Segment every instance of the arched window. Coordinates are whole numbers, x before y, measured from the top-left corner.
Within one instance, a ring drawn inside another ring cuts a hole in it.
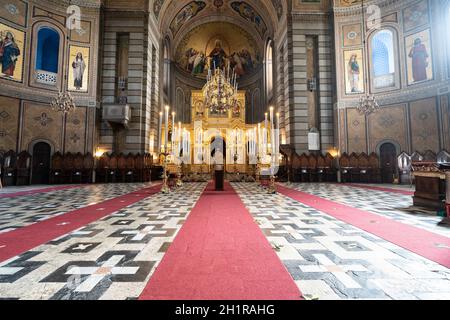
[[[273,41],[269,41],[267,45],[266,52],[266,93],[269,100],[272,97],[273,91]]]
[[[39,70],[54,73],[58,73],[59,59],[60,36],[55,30],[48,27],[42,27],[38,32],[38,38],[36,56],[36,70]]]
[[[388,29],[384,29],[374,34],[371,41],[372,63],[373,85],[375,89],[379,89],[393,87],[395,86],[395,77],[396,69],[395,64],[394,33]]]

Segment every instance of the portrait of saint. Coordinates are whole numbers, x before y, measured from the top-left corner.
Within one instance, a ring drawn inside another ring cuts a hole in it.
[[[76,57],[74,61],[72,62],[73,74],[74,86],[76,90],[80,90],[83,86],[83,79],[84,73],[86,69],[86,64],[83,58],[82,52],[78,52]]]
[[[8,31],[4,33],[0,33],[0,62],[2,66],[1,71],[4,76],[8,78],[14,78],[15,73],[16,69],[16,65],[21,54],[20,48],[16,43],[15,38],[12,32]]]
[[[224,68],[226,65],[226,61],[227,55],[225,51],[222,47],[222,44],[220,40],[216,40],[215,45],[215,47],[208,56],[211,58],[211,63],[210,67],[211,69],[220,68]]]
[[[407,62],[407,70],[408,84],[412,85],[423,82],[428,81],[433,79],[433,64],[430,40],[430,30],[428,29],[409,36],[405,38],[405,43]]]
[[[414,39],[414,45],[411,49],[408,56],[412,59],[412,71],[414,82],[419,82],[428,80],[427,74],[428,62],[429,55],[426,47],[422,42],[420,38]]]
[[[359,93],[360,91],[359,87],[360,71],[360,66],[357,59],[359,57],[355,54],[352,54],[348,63],[348,78],[350,83],[351,89],[351,93]]]

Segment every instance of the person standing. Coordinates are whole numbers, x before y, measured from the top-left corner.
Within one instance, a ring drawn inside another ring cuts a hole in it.
[[[72,64],[74,81],[74,86],[76,90],[80,90],[83,86],[83,77],[86,67],[85,61],[84,61],[82,53],[77,53],[77,55],[75,59]]]

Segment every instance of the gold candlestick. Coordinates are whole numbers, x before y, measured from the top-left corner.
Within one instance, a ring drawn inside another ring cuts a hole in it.
[[[160,154],[164,156],[163,165],[163,185],[161,189],[161,193],[165,194],[169,194],[170,193],[170,189],[168,185],[168,181],[167,166],[167,162],[168,164],[167,156],[170,155],[166,152]]]

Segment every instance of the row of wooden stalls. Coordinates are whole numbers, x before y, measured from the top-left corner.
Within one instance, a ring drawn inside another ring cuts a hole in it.
[[[414,168],[413,164],[421,163],[435,163],[437,164],[450,163],[450,157],[448,152],[444,150],[437,154],[431,151],[427,151],[423,153],[416,152],[409,154],[404,152],[399,155],[389,168],[382,165],[378,154],[354,153],[350,154],[344,153],[339,157],[333,157],[329,152],[325,155],[319,154],[305,154],[299,155],[294,151],[282,149],[283,159],[279,175],[280,180],[296,182],[337,182],[340,175],[340,182],[349,183],[389,183],[396,182],[404,184],[410,184],[414,183]]]
[[[1,178],[3,186],[17,186],[46,183],[53,184],[79,184],[96,182],[101,183],[147,182],[152,180],[152,171],[153,159],[150,154],[105,154],[97,159],[90,153],[84,154],[79,153],[75,154],[70,153],[62,154],[58,152],[53,155],[47,165],[45,160],[40,159],[37,162],[28,152],[24,151],[17,154],[13,151],[4,153],[0,153],[0,160]]]

